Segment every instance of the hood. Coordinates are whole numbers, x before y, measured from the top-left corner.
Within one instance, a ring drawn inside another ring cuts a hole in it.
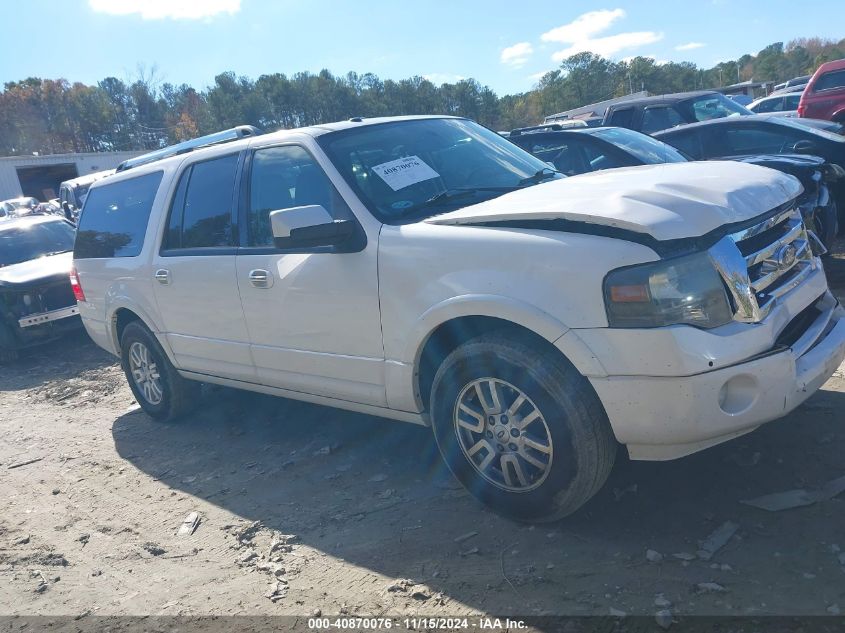
[[[607,170],[548,182],[516,191],[491,200],[427,219],[427,223],[451,225],[493,224],[506,222],[511,226],[522,220],[565,220],[608,227],[648,235],[659,241],[702,236],[723,226],[755,218],[797,197],[803,191],[800,182],[793,177],[774,170],[744,163],[715,161],[653,165]]]
[[[0,267],[0,287],[24,289],[64,277],[69,279],[69,275],[72,265],[73,252],[68,252],[46,257],[42,257],[17,264]]]

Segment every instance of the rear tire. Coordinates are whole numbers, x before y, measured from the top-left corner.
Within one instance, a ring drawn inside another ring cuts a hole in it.
[[[181,377],[170,361],[153,333],[140,322],[134,321],[126,326],[121,337],[121,365],[134,396],[143,411],[156,420],[165,422],[174,421],[194,408],[200,396],[201,384]]]
[[[588,381],[565,359],[555,354],[543,353],[502,333],[485,335],[468,341],[455,350],[443,361],[434,378],[430,407],[435,438],[440,452],[452,472],[470,493],[497,512],[521,521],[554,521],[573,513],[595,494],[606,481],[614,462],[617,445],[602,405]]]

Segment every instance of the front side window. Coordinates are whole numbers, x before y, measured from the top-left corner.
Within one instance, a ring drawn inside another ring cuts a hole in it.
[[[756,113],[768,113],[782,110],[783,102],[783,98],[775,98],[771,99],[766,99],[760,102],[753,107],[753,111]]]
[[[495,133],[468,120],[432,118],[360,126],[321,135],[317,140],[348,184],[376,217],[387,223],[401,223],[430,216],[493,198],[508,192],[559,177],[547,164]]]
[[[793,111],[797,110],[800,102],[801,93],[795,93],[784,97],[784,104],[783,111]]]
[[[239,157],[237,153],[218,158],[196,163],[188,167],[182,174],[172,203],[165,245],[165,249],[209,248],[233,246],[232,208],[233,210],[235,180]]]
[[[138,177],[96,187],[89,192],[80,215],[76,240],[74,248],[74,258],[89,258],[134,257],[141,252],[153,202],[163,175],[161,170]]]
[[[841,70],[833,71],[820,75],[813,88],[814,92],[837,89],[845,87],[845,69]]]
[[[302,146],[288,145],[257,150],[253,156],[249,188],[248,227],[248,246],[273,247],[273,238],[269,215],[271,211],[301,206],[322,205],[334,219],[347,219],[351,217],[350,211],[322,169]]]
[[[643,113],[642,132],[647,134],[675,127],[684,124],[685,122],[679,113],[673,107],[665,106],[648,107]]]

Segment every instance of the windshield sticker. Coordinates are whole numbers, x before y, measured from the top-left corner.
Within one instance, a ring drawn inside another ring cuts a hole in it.
[[[426,180],[439,177],[438,173],[415,155],[377,165],[371,168],[392,190],[396,191]]]
[[[390,205],[392,209],[400,210],[409,208],[413,206],[413,202],[409,200],[401,200],[394,202]]]

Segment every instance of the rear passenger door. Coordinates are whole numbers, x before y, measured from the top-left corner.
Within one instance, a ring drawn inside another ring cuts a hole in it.
[[[333,247],[319,246],[279,250],[274,244],[269,215],[274,210],[311,205],[322,205],[334,219],[351,220],[361,225],[312,153],[303,145],[288,144],[255,149],[248,159],[242,187],[241,212],[241,247],[237,259],[237,278],[259,382],[269,386],[379,406],[385,406],[384,359],[378,292],[377,256],[379,224],[373,221],[362,227],[366,234],[366,245],[357,252],[334,252]]]
[[[178,368],[199,373],[246,381],[253,381],[255,376],[235,272],[236,239],[235,224],[236,184],[243,154],[230,153],[191,163],[182,172],[171,200],[160,250],[154,255],[152,270],[155,295],[168,340]]]

